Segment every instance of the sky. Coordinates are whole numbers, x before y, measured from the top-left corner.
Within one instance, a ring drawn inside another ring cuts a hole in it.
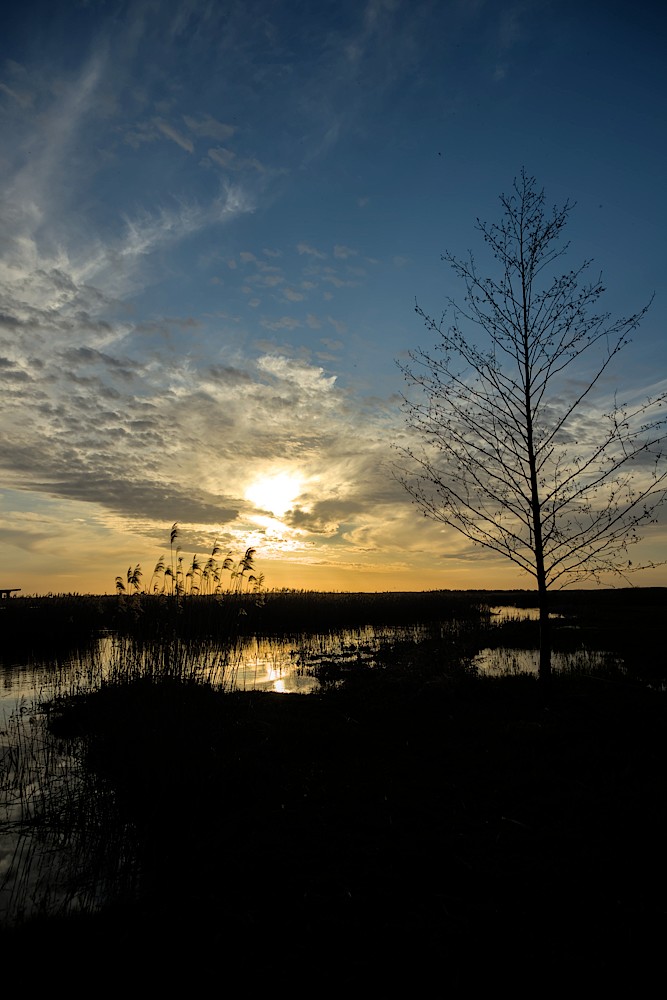
[[[116,576],[140,562],[147,578],[179,521],[183,552],[206,555],[216,541],[226,553],[253,547],[267,586],[356,591],[533,587],[515,566],[420,513],[395,477],[396,445],[408,441],[402,397],[407,390],[398,363],[434,340],[415,311],[415,302],[434,317],[463,291],[441,254],[484,253],[474,221],[499,219],[499,199],[524,167],[545,190],[548,205],[576,202],[567,229],[573,262],[592,259],[605,284],[604,308],[615,317],[632,314],[656,298],[612,377],[631,395],[667,389],[665,131],[665,14],[660,4],[541,0],[233,0],[71,0],[67,4],[27,0],[4,13],[0,45],[0,380],[0,584],[30,593],[112,593]],[[645,531],[634,561],[667,559],[665,519]],[[667,571],[662,567],[636,574],[636,585],[667,585]]]

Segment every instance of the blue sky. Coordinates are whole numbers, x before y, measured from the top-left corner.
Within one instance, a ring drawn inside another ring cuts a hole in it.
[[[419,514],[391,475],[392,444],[404,435],[403,382],[395,361],[430,338],[414,311],[415,298],[432,315],[461,291],[440,255],[482,249],[474,220],[499,217],[499,196],[524,166],[546,190],[548,204],[576,201],[568,229],[573,262],[592,257],[606,284],[605,306],[614,316],[635,313],[655,293],[655,302],[617,371],[619,385],[634,392],[662,389],[667,374],[665,240],[665,16],[657,4],[391,0],[360,2],[171,1],[24,3],[5,16],[0,46],[1,197],[0,330],[0,550],[3,584],[30,592],[111,591],[115,575],[138,561],[149,571],[178,519],[186,552],[207,550],[217,536],[226,550],[255,545],[269,585],[354,590],[531,585],[529,578]],[[638,555],[655,559],[664,552],[664,528],[652,526]],[[635,582],[666,585],[666,572],[654,569]]]

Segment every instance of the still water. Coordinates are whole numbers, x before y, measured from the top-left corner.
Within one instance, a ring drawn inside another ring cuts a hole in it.
[[[181,674],[197,674],[229,689],[251,690],[255,689],[286,693],[310,693],[318,688],[317,667],[334,662],[349,666],[373,666],[381,648],[399,643],[422,641],[429,638],[446,640],[457,638],[465,626],[455,620],[440,624],[368,626],[328,633],[244,637],[231,649],[216,648],[213,644],[182,644],[177,655],[182,659],[176,666]],[[123,662],[131,658],[138,671],[146,672],[160,650],[153,645],[140,646],[112,635],[101,635],[91,646],[50,662],[20,662],[0,665],[0,748],[7,739],[3,734],[10,716],[18,707],[45,701],[61,693],[83,692],[123,672]],[[471,662],[483,673],[537,672],[535,654],[529,650],[509,650],[495,647],[483,649]],[[539,616],[537,608],[490,607],[490,620],[495,625],[511,620],[520,621],[536,620]],[[568,656],[555,659],[556,669],[568,668]]]
[[[89,646],[52,662],[0,664],[0,923],[12,922],[36,912],[57,912],[96,908],[119,877],[118,855],[124,857],[127,879],[132,880],[131,837],[125,845],[123,831],[116,830],[113,844],[105,816],[84,816],[87,831],[96,827],[105,832],[105,841],[88,846],[95,851],[96,865],[105,852],[109,854],[109,872],[91,880],[76,831],[77,816],[61,823],[61,803],[86,803],[85,777],[77,757],[76,747],[67,748],[49,734],[43,705],[55,696],[94,690],[102,681],[125,677],[140,675],[165,666],[181,677],[197,676],[229,690],[262,690],[288,694],[307,694],[319,688],[322,667],[345,671],[374,666],[384,647],[433,639],[446,644],[461,636],[471,623],[448,622],[438,625],[365,627],[324,634],[243,638],[232,649],[216,647],[211,643],[185,643],[167,648],[143,645],[112,635],[102,635]],[[477,671],[494,675],[538,672],[538,651],[489,647],[478,652],[469,662]],[[604,662],[605,654],[554,654],[554,669],[593,669]],[[490,622],[536,619],[538,610],[497,607],[490,609]],[[95,795],[90,795],[86,808],[97,808]]]
[[[416,641],[433,631],[426,627],[357,628],[333,634],[243,638],[232,649],[207,643],[143,644],[111,634],[99,636],[93,643],[52,662],[22,662],[0,665],[0,923],[15,923],[35,913],[61,913],[83,909],[93,911],[118,888],[119,877],[124,878],[131,894],[134,875],[130,832],[119,829],[113,817],[89,814],[105,805],[95,789],[86,794],[87,777],[77,756],[77,746],[68,747],[49,734],[45,705],[56,696],[94,691],[103,681],[149,674],[154,671],[207,680],[227,690],[263,690],[289,694],[306,694],[320,687],[314,672],[320,664],[334,662],[339,666],[372,665],[383,642]],[[91,831],[104,830],[104,839],[91,840]],[[95,877],[91,877],[90,857],[94,857]]]
[[[215,646],[214,642],[196,643],[182,642],[175,651],[170,647],[174,660],[168,666],[181,676],[197,676],[231,690],[263,690],[281,693],[310,693],[321,685],[316,676],[318,666],[335,662],[345,665],[373,666],[379,650],[384,646],[407,642],[418,642],[430,637],[446,639],[455,636],[461,627],[458,622],[450,621],[441,625],[368,626],[329,633],[242,637],[233,648]],[[154,644],[142,644],[108,634],[100,636],[92,645],[53,662],[0,664],[0,747],[9,716],[21,705],[45,701],[59,694],[78,693],[95,688],[100,682],[127,675],[127,664],[135,673],[148,673],[164,651]]]

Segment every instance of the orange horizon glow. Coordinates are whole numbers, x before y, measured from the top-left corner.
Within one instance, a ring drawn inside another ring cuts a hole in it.
[[[266,560],[258,553],[256,559],[257,571],[265,574],[264,591],[288,589],[336,593],[418,592],[439,590],[456,591],[536,591],[528,575],[511,572],[513,568],[496,566],[485,571],[466,568],[414,572],[408,569],[361,569],[294,564],[286,560]],[[1,586],[20,587],[19,597],[65,594],[115,595],[115,576],[124,574],[128,565],[140,562],[147,585],[155,560],[139,559],[105,569],[84,570],[80,572],[43,574],[27,572],[2,572]],[[599,585],[589,581],[568,589],[603,589],[634,586],[649,587],[667,587],[667,574],[663,570],[645,570],[640,579],[607,581]]]

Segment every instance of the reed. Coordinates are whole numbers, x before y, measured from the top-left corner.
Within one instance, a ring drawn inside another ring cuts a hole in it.
[[[183,597],[237,595],[243,593],[261,594],[264,584],[264,574],[256,574],[255,565],[256,550],[249,546],[240,558],[236,559],[230,550],[225,557],[216,538],[209,556],[203,562],[196,552],[187,568],[179,546],[173,547],[182,532],[177,521],[173,523],[170,533],[170,560],[166,562],[166,555],[161,555],[154,567],[148,585],[142,585],[143,573],[140,563],[129,567],[124,577],[118,574],[115,579],[116,593],[120,596],[132,596],[140,594],[167,595],[179,598]]]
[[[344,728],[336,752],[348,753],[346,742],[362,717],[372,721],[386,709],[393,713],[387,739],[412,725],[412,739],[421,739],[420,712],[438,733],[459,702],[469,706],[507,698],[503,711],[515,711],[503,681],[523,692],[532,713],[532,677],[486,678],[472,666],[473,655],[486,644],[527,647],[534,641],[535,622],[515,620],[498,625],[487,610],[494,604],[527,604],[525,593],[433,591],[420,594],[326,594],[303,591],[254,591],[254,552],[250,550],[226,568],[216,542],[207,561],[195,556],[183,576],[183,593],[149,583],[150,592],[137,589],[121,598],[72,595],[13,599],[2,614],[5,630],[19,620],[25,642],[32,643],[43,630],[51,644],[49,667],[58,694],[47,703],[19,706],[6,735],[8,750],[0,764],[0,797],[6,803],[0,833],[16,835],[9,876],[0,889],[0,903],[15,922],[34,912],[95,911],[103,899],[132,898],[150,861],[153,837],[161,830],[141,798],[143,788],[163,817],[168,817],[181,788],[203,801],[212,793],[216,830],[206,832],[206,815],[200,820],[210,843],[224,826],[230,781],[244,804],[275,766],[270,750],[274,721],[258,720],[259,711],[291,719],[291,713],[314,713],[305,744],[290,743],[284,781],[266,793],[276,795],[292,785],[288,765],[305,771],[304,793],[294,799],[297,812],[311,794],[310,747],[318,738],[320,713]],[[359,625],[393,625],[425,623],[426,627],[398,641],[351,645],[338,656],[320,655],[313,667],[304,656],[304,670],[313,670],[325,691],[303,707],[266,709],[266,698],[252,694],[243,702],[235,692],[238,666],[235,641],[244,634],[329,633]],[[663,629],[665,590],[635,594],[579,592],[564,596],[558,610],[570,617],[554,624],[554,643],[564,649],[638,649],[635,681],[651,668],[664,685]],[[593,672],[598,686],[624,690],[613,658],[594,664],[582,653],[563,682],[568,699]],[[255,754],[260,762],[244,788],[243,757]],[[470,733],[483,732],[484,711],[479,725],[461,723],[463,753]],[[216,573],[224,574],[228,589],[216,594]],[[154,578],[162,580],[169,566],[165,557]],[[64,639],[55,656],[55,635]],[[296,759],[306,745],[305,763]]]
[[[0,835],[12,852],[0,881],[0,926],[15,926],[37,916],[58,916],[81,911],[92,913],[113,898],[128,900],[136,895],[137,873],[133,848],[135,837],[128,824],[120,820],[112,798],[97,776],[85,767],[78,741],[58,739],[49,728],[51,708],[23,703],[9,720],[7,734],[10,746],[0,763]]]

